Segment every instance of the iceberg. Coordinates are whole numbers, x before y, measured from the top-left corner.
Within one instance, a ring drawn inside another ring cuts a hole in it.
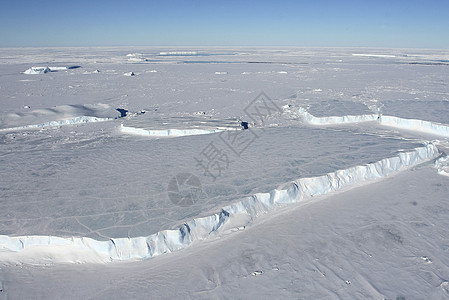
[[[419,132],[442,136],[449,137],[449,126],[444,124],[422,120],[414,119],[401,118],[393,116],[387,116],[380,113],[376,114],[358,115],[333,116],[321,117],[315,117],[302,107],[300,107],[298,111],[299,116],[308,124],[313,125],[334,125],[378,121],[380,125]]]
[[[23,74],[32,75],[37,75],[46,73],[51,72],[51,71],[49,67],[32,67],[23,72],[25,73]]]
[[[78,262],[81,256],[85,260],[93,260],[102,262],[145,259],[184,249],[196,241],[203,240],[222,232],[229,230],[233,232],[240,230],[257,218],[279,207],[303,201],[312,201],[314,197],[340,191],[378,179],[390,176],[434,158],[439,152],[435,145],[428,143],[422,147],[416,148],[412,151],[399,153],[398,155],[365,165],[361,165],[328,173],[321,176],[299,179],[266,193],[257,193],[222,208],[221,211],[209,216],[193,219],[172,230],[165,230],[146,236],[130,238],[114,238],[107,241],[100,241],[85,237],[27,236],[14,236],[0,235],[0,255],[6,260],[16,261],[24,258],[19,253],[28,253],[31,261],[39,263],[44,257],[48,258],[57,251],[58,255],[65,254],[60,259],[64,262]]]

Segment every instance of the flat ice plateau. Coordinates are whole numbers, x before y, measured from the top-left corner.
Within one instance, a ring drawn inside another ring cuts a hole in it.
[[[416,299],[443,299],[449,297],[449,186],[449,97],[447,51],[432,50],[265,48],[120,48],[0,49],[0,179],[0,298],[191,298]]]

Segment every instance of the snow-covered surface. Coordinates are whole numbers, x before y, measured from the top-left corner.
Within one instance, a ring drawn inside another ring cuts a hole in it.
[[[0,83],[2,110],[0,122],[0,298],[62,298],[148,298],[232,298],[239,295],[279,298],[424,298],[441,299],[449,295],[447,183],[449,146],[447,135],[449,100],[447,51],[394,49],[210,48],[176,49],[130,47],[126,48],[0,49]],[[173,191],[173,182],[180,184],[184,174],[196,179],[194,202],[180,203],[182,192]],[[148,133],[169,134],[172,128],[182,133],[209,133],[172,139],[148,137]],[[32,66],[51,66],[43,76],[28,76],[22,73]],[[207,173],[203,167],[211,157],[218,158]],[[139,76],[124,77],[130,70]],[[249,130],[242,130],[242,123],[249,124]]]

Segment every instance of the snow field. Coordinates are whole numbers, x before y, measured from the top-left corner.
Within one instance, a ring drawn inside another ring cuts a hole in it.
[[[2,110],[0,121],[0,298],[147,298],[232,298],[244,294],[251,298],[356,299],[446,299],[449,292],[447,181],[449,146],[446,133],[449,104],[447,51],[400,49],[318,49],[144,48],[0,49],[0,83]],[[168,184],[182,172],[200,179],[203,194],[189,206],[180,206],[167,196]],[[229,163],[214,180],[199,167],[195,159],[205,159],[213,147],[229,156]],[[283,112],[271,113],[256,105],[264,120],[251,118],[247,109],[263,90]],[[252,142],[244,151],[228,147],[230,135]],[[240,121],[250,122],[250,130],[237,130]],[[130,111],[124,118],[117,108]],[[28,69],[38,75],[23,74]],[[80,69],[50,66],[76,66]],[[137,76],[123,76],[131,71]],[[176,137],[194,133],[205,134]]]

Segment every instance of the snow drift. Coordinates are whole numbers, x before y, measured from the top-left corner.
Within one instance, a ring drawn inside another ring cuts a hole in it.
[[[185,223],[176,229],[161,231],[146,237],[124,238],[118,238],[107,241],[99,241],[84,237],[73,237],[69,238],[50,236],[0,236],[0,257],[6,261],[25,261],[35,263],[41,263],[51,259],[51,262],[74,262],[78,261],[103,262],[115,260],[144,259],[183,249],[198,240],[202,240],[221,232],[240,230],[260,216],[279,207],[311,199],[316,196],[338,191],[391,175],[431,159],[437,155],[438,149],[430,143],[411,151],[400,153],[396,156],[388,158],[372,163],[335,171],[321,176],[299,179],[266,193],[258,193],[222,208],[221,211],[210,216],[194,219]]]

